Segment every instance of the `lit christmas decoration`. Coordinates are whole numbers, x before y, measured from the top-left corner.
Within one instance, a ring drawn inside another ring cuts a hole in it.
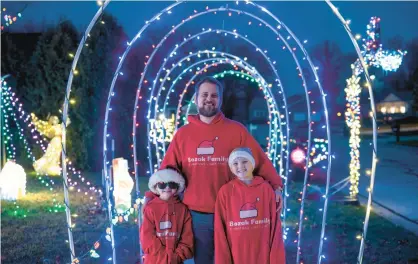
[[[113,160],[112,165],[113,163],[113,182],[114,184],[113,193],[115,204],[114,208],[118,214],[124,213],[130,209],[132,204],[131,198],[131,194],[134,184],[134,183],[129,173],[128,168],[128,161],[122,158],[118,158]]]
[[[213,9],[206,8],[204,12],[198,12],[186,18],[178,26],[173,26],[170,32],[175,33],[180,26],[196,17],[206,14],[215,14],[227,11],[231,16],[235,13],[242,15],[248,15],[259,22],[253,24],[255,25],[266,26],[267,29],[271,30],[277,35],[277,39],[284,42],[283,50],[289,50],[294,58],[308,98],[311,91],[307,86],[299,62],[296,58],[295,51],[302,52],[312,70],[322,98],[321,102],[324,108],[325,124],[321,126],[327,134],[327,139],[330,140],[330,133],[328,115],[325,98],[326,96],[319,81],[319,78],[311,59],[299,40],[286,26],[283,22],[279,20],[266,9],[251,1],[246,1],[246,5],[249,5],[259,9],[276,21],[279,26],[271,26],[258,17],[250,13],[244,11],[231,8],[225,9],[224,7]],[[133,151],[136,182],[138,183],[138,164],[136,138],[136,127],[138,127],[137,112],[139,108],[139,103],[143,96],[141,93],[151,91],[150,96],[141,102],[145,105],[147,102],[150,110],[151,105],[157,105],[157,98],[161,92],[155,93],[154,88],[157,83],[159,84],[160,78],[146,78],[148,66],[151,65],[153,57],[159,48],[164,45],[164,41],[171,33],[165,36],[159,44],[152,46],[154,50],[149,59],[145,64],[145,68],[141,75],[141,78],[135,99],[133,118],[133,143],[132,147]],[[155,21],[161,20],[170,14],[176,6],[185,3],[182,1],[177,1],[163,10],[146,22],[145,26],[141,28],[133,40],[127,43],[127,48],[120,58],[109,92],[104,122],[103,149],[104,152],[103,159],[105,178],[108,179],[108,170],[109,162],[107,158],[108,152],[107,141],[110,135],[107,130],[109,125],[109,112],[111,108],[111,102],[114,95],[114,86],[118,77],[121,73],[120,70],[124,61],[127,56],[131,46],[138,40],[143,32]],[[324,166],[327,170],[327,179],[326,190],[324,196],[324,204],[322,214],[323,221],[321,227],[321,241],[320,252],[322,252],[322,241],[325,240],[324,233],[326,218],[331,161],[328,154],[328,166]],[[85,43],[85,38],[83,38],[79,45],[77,54],[74,58],[69,80],[67,84],[66,98],[70,98],[72,80],[80,52]],[[287,100],[283,99],[284,104],[280,106],[286,121],[284,125],[286,128],[284,135],[288,135],[288,111],[286,101]],[[100,14],[106,6],[109,1],[106,1],[93,19],[89,25],[85,35],[87,35],[91,28],[96,22]],[[286,145],[285,155],[289,157],[289,136],[281,136],[282,147]],[[153,115],[155,120],[158,116],[157,111],[148,111],[146,115],[147,119],[145,120],[146,124]],[[66,120],[69,101],[66,99],[64,103],[63,120]],[[279,76],[277,77],[278,91],[285,98]],[[109,260],[115,261],[113,231],[111,235],[112,250],[114,254],[113,258],[109,258]],[[290,46],[285,40],[294,39],[298,48]],[[154,169],[154,162],[158,162],[158,158],[150,163],[150,169],[146,172],[151,174]],[[285,189],[287,185],[286,180],[288,172],[289,166],[286,164],[284,173],[285,177]],[[63,176],[66,180],[66,165],[64,161],[63,168]],[[263,55],[267,51],[260,49],[255,51]],[[63,140],[63,158],[65,158],[65,140]],[[176,120],[181,120],[180,113],[176,112]],[[331,142],[327,145],[329,154],[331,151]],[[148,146],[149,158],[151,160],[151,148]],[[278,30],[286,31],[283,37]],[[312,131],[310,123],[309,125],[309,138]],[[284,228],[284,238],[286,235],[288,228]],[[111,212],[111,203],[109,203],[109,212]],[[139,189],[137,184],[137,195],[139,195]],[[314,110],[307,115],[315,114]],[[298,259],[301,254],[298,248]],[[289,195],[285,190],[285,198]],[[321,259],[326,257],[321,253]],[[212,53],[210,57],[217,57]],[[65,137],[65,127],[64,129],[63,137]],[[288,165],[289,158],[285,161]],[[308,143],[310,150],[310,139]],[[162,70],[167,70],[162,66]],[[272,88],[269,84],[267,88]],[[300,238],[296,242],[300,243]],[[191,86],[195,83],[190,82]],[[177,66],[182,67],[180,63]],[[301,199],[301,205],[304,199]],[[282,116],[278,112],[278,116]],[[109,219],[113,219],[110,215]],[[275,67],[273,68],[276,74]]]
[[[24,8],[19,12],[12,14],[8,14],[6,8],[2,8],[0,12],[0,16],[4,19],[0,20],[2,21],[1,26],[1,31],[15,23],[22,17],[22,12],[26,9],[27,5],[27,3]]]
[[[61,139],[62,133],[62,127],[57,116],[53,116],[49,117],[48,121],[39,120],[34,113],[31,114],[32,122],[37,130],[43,135],[51,139],[51,140],[44,155],[38,160],[33,164],[35,171],[39,174],[45,174],[53,176],[59,176],[61,172],[60,161],[60,157],[62,149]],[[67,121],[67,127],[70,123],[69,118]]]
[[[306,157],[305,153],[302,149],[298,148],[297,148],[291,152],[291,159],[294,163],[299,164],[303,163],[305,161]]]
[[[149,131],[149,136],[156,145],[158,142],[163,144],[168,143],[172,141],[174,135],[175,123],[175,118],[173,113],[170,118],[165,118],[164,114],[160,114],[158,118],[159,119],[149,119],[151,128]]]
[[[360,130],[361,126],[360,117],[360,98],[361,88],[359,84],[360,80],[360,76],[363,72],[363,68],[359,59],[357,59],[355,63],[351,65],[353,74],[347,81],[347,87],[345,88],[347,105],[347,109],[345,113],[345,121],[350,130],[350,137],[349,141],[351,158],[349,167],[350,171],[350,196],[356,198],[359,191],[358,188],[360,176]],[[372,17],[369,24],[367,26],[367,39],[363,39],[363,47],[362,54],[366,65],[372,67],[381,68],[385,71],[395,71],[400,67],[404,55],[406,55],[406,51],[391,51],[383,50],[382,45],[380,42],[380,18]],[[372,75],[370,79],[375,79]],[[375,118],[372,113],[372,118]]]
[[[7,149],[11,149],[13,145],[11,141],[14,137],[8,127],[9,120],[12,120],[17,129],[16,130],[19,140],[22,142],[27,154],[27,158],[33,162],[36,161],[31,148],[23,131],[30,131],[32,138],[36,145],[40,146],[43,152],[46,152],[45,141],[34,127],[30,115],[25,112],[23,106],[16,97],[11,87],[8,87],[6,81],[2,81],[2,102],[1,106],[5,120],[2,131],[8,135],[8,137],[3,137]],[[101,194],[101,190],[97,189],[82,177],[81,172],[71,166],[71,161],[68,161],[67,163],[73,176],[78,176],[80,183],[86,184],[86,186],[82,186],[76,181],[69,178],[68,181],[69,185],[80,194],[84,194],[85,196],[89,196],[90,200],[96,204],[97,194]],[[37,178],[49,191],[53,192],[53,197],[56,197],[54,188],[55,184],[54,180],[47,175],[37,174]],[[53,207],[47,209],[50,212],[62,212],[64,206],[54,198],[52,198]],[[27,213],[15,202],[15,215],[22,215],[25,217]],[[8,156],[8,160],[12,159],[16,156],[14,147]],[[27,126],[22,128],[21,123],[25,124]]]
[[[7,161],[0,173],[0,193],[1,199],[10,200],[16,200],[25,196],[26,194],[26,174],[22,166],[18,165],[13,161]]]

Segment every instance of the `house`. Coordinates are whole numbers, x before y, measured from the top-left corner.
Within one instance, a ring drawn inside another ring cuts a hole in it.
[[[376,110],[380,113],[384,115],[392,116],[399,115],[407,115],[410,109],[411,109],[410,104],[407,100],[403,100],[399,98],[399,97],[392,93],[388,94],[383,100],[376,104]]]

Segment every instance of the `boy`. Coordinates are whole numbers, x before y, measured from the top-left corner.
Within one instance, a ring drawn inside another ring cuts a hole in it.
[[[215,208],[215,264],[232,263],[247,264],[245,263],[281,264],[285,264],[285,254],[282,236],[280,219],[276,206],[275,194],[271,186],[262,178],[257,176],[253,176],[253,170],[256,164],[250,149],[246,148],[236,148],[230,155],[228,161],[229,166],[236,178],[223,186],[220,190],[217,197]]]
[[[193,257],[193,238],[191,216],[187,207],[179,200],[178,195],[184,190],[185,180],[180,174],[173,170],[169,169],[166,169],[155,172],[150,178],[148,185],[152,193],[152,199],[145,205],[143,218],[143,222],[140,229],[140,239],[143,250],[145,254],[144,259],[144,264],[176,264],[181,263],[185,260]],[[148,192],[147,197],[151,196]]]

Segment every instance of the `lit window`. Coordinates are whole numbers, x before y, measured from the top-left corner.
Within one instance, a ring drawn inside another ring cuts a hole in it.
[[[400,112],[404,114],[406,111],[406,110],[405,106],[401,106],[400,108]]]
[[[381,110],[382,113],[386,113],[386,107],[382,107]]]
[[[396,108],[395,107],[391,107],[390,110],[393,115],[396,111]]]

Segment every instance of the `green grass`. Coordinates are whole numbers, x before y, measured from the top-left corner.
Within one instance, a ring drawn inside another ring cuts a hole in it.
[[[330,201],[327,214],[327,223],[325,235],[327,239],[324,243],[323,253],[326,257],[326,263],[333,263],[346,264],[356,263],[356,259],[360,248],[360,239],[363,229],[363,225],[366,208],[361,206],[347,205]],[[377,215],[372,210],[368,230],[366,237],[366,247],[364,253],[363,263],[387,263],[393,264],[397,263],[401,264],[405,263],[409,260],[418,258],[418,237],[412,233],[402,228],[395,225],[383,218]],[[319,210],[323,205],[323,201],[320,202],[307,200],[305,204],[305,210],[308,220],[304,221],[301,246],[303,263],[316,263],[318,254],[318,247],[321,228],[322,214]],[[293,242],[296,238],[296,229],[290,228],[286,247],[288,256],[288,263],[295,263],[296,249],[296,243]],[[300,204],[295,202],[300,196],[299,191],[302,184],[293,184],[291,191],[290,208],[295,212],[299,210]],[[295,227],[299,219],[298,215],[291,213],[288,219],[289,225]]]
[[[14,216],[13,212],[15,205],[11,202],[2,201],[1,237],[2,255],[2,263],[68,263],[70,254],[66,241],[68,238],[65,212],[52,213],[48,211],[52,204],[51,200],[54,196],[54,192],[47,191],[31,173],[28,177],[28,195],[18,203],[21,209],[29,211],[26,217]],[[325,243],[323,252],[326,256],[326,263],[351,264],[356,262],[360,241],[356,237],[362,233],[365,212],[365,208],[346,205],[330,202],[328,212],[326,234],[327,239]],[[372,213],[371,217],[363,263],[407,263],[408,259],[417,258],[418,253],[418,237],[403,229]],[[108,224],[106,212],[97,211],[91,215],[88,209],[92,207],[93,202],[85,196],[72,191],[70,195],[72,212],[76,213],[74,233],[75,250],[77,255],[88,251],[96,240],[103,234]],[[314,201],[306,201],[305,212],[308,220],[304,221],[302,243],[302,257],[303,263],[316,263],[322,215],[319,209],[322,204]],[[138,230],[131,217],[128,223],[118,224],[115,228],[118,263],[135,263],[138,252]],[[291,184],[289,202],[290,212],[287,222],[289,229],[286,247],[288,263],[295,263],[296,244],[294,243],[298,218],[297,212],[299,204],[297,200],[300,196],[300,183]],[[106,263],[105,259],[111,255],[111,250],[107,242],[101,242],[101,246],[97,251],[102,257],[98,259],[87,259],[81,263]],[[62,182],[56,177],[56,201],[63,201]],[[147,187],[147,177],[139,177],[142,194]],[[88,174],[84,177],[100,183],[100,175]]]

